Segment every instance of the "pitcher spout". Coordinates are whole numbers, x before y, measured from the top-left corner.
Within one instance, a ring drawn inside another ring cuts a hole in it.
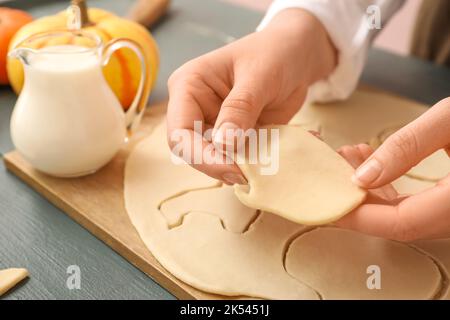
[[[8,53],[8,57],[11,58],[20,60],[23,64],[28,65],[30,64],[30,56],[36,52],[34,50],[29,48],[20,47],[14,49]]]

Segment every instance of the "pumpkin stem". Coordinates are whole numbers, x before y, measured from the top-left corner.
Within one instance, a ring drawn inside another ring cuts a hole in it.
[[[80,11],[81,25],[82,28],[91,24],[88,13],[86,1],[84,0],[71,0],[72,5],[76,6],[78,7]]]

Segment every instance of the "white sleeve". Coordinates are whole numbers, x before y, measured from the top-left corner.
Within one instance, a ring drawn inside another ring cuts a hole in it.
[[[308,98],[312,100],[323,102],[346,99],[356,87],[367,57],[367,52],[369,47],[379,30],[369,28],[367,17],[371,14],[369,6],[374,5],[380,10],[381,26],[385,25],[392,16],[402,5],[405,0],[274,0],[257,30],[263,29],[277,13],[285,9],[292,8],[301,8],[310,12],[318,18],[327,30],[331,39],[339,52],[338,65],[332,74],[326,79],[313,84],[309,89]]]

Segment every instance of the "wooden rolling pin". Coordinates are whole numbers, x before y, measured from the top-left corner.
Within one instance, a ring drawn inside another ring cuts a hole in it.
[[[166,12],[170,4],[170,0],[137,0],[128,13],[126,17],[147,27],[153,26]]]

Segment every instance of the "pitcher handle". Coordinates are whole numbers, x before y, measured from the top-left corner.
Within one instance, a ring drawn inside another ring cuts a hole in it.
[[[141,68],[141,76],[137,92],[135,97],[129,108],[125,113],[126,126],[128,134],[131,135],[138,126],[145,110],[146,101],[143,101],[144,95],[144,90],[147,84],[148,78],[147,64],[141,46],[134,41],[122,38],[118,38],[107,43],[103,49],[102,56],[102,65],[106,67],[113,53],[118,50],[124,48],[128,48],[132,50],[140,60]]]

